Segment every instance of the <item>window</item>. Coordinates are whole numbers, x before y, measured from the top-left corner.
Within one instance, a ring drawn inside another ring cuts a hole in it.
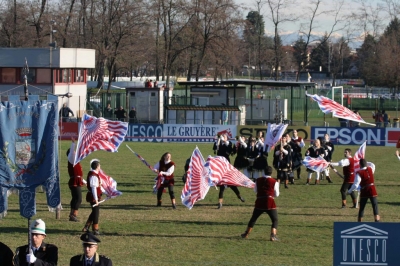
[[[71,69],[57,69],[56,72],[56,83],[70,83],[71,81]]]
[[[4,83],[16,83],[16,69],[14,68],[2,68],[1,71],[1,82]]]
[[[71,79],[71,69],[62,69],[62,83],[70,83]]]
[[[37,83],[41,83],[50,84],[52,82],[51,79],[51,69],[36,69],[36,81]]]
[[[85,70],[83,69],[74,69],[74,82],[85,82],[85,78],[84,80],[85,74]]]

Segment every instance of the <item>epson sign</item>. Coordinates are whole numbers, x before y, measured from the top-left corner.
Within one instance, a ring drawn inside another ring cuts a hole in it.
[[[378,146],[385,146],[385,128],[368,128],[356,127],[352,128],[332,127],[311,127],[311,136],[312,140],[313,140],[319,137],[323,137],[327,133],[330,137],[331,141],[335,144],[342,145],[361,145],[365,141],[367,141],[367,145]]]

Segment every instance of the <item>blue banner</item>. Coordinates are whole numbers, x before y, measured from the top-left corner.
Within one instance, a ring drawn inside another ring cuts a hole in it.
[[[400,223],[373,223],[339,222],[334,222],[334,253],[333,264],[334,266],[353,265],[373,265],[390,266],[399,265],[400,257],[398,250],[400,243]]]
[[[7,198],[6,194],[9,189],[14,188],[19,189],[20,209],[20,213],[23,217],[29,218],[36,214],[35,190],[37,186],[42,185],[46,188],[47,202],[50,207],[55,208],[60,205],[59,171],[58,164],[58,98],[53,96],[49,96],[49,100],[39,101],[37,97],[29,97],[28,101],[22,101],[18,99],[0,103],[0,183],[2,196],[0,198],[0,213],[7,211]]]
[[[128,131],[126,138],[126,141],[145,142],[161,142],[164,140],[162,139],[163,133],[163,124],[129,124]]]
[[[331,142],[337,145],[361,145],[366,139],[367,145],[378,146],[385,146],[386,138],[386,128],[373,128],[355,127],[351,128],[343,127],[311,127],[311,135],[312,141],[319,137],[324,137],[325,133],[329,134]]]

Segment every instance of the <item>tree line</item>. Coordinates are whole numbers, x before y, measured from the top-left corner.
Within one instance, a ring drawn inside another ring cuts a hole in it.
[[[98,87],[102,87],[105,74],[113,81],[119,75],[132,76],[143,76],[154,75],[158,79],[170,83],[170,76],[184,77],[188,80],[208,76],[214,79],[232,78],[248,74],[255,78],[262,79],[271,78],[279,80],[283,71],[293,71],[298,81],[300,71],[318,71],[327,72],[332,79],[345,77],[350,68],[357,69],[359,77],[364,79],[368,85],[398,87],[400,31],[396,11],[400,10],[395,2],[384,0],[377,7],[365,1],[359,1],[362,8],[354,12],[346,9],[348,2],[338,0],[336,5],[329,9],[323,9],[321,0],[300,1],[294,0],[255,0],[252,6],[245,8],[232,0],[63,0],[53,2],[46,0],[14,0],[0,2],[0,47],[49,47],[49,42],[57,42],[58,47],[90,48],[96,50],[96,68],[90,71],[91,77],[98,82]],[[280,33],[288,25],[298,24],[298,39],[290,45],[284,45]],[[352,53],[349,45],[359,32],[363,32],[361,48],[356,53]],[[318,29],[320,19],[329,16],[329,30],[320,36],[314,34]],[[390,23],[386,26],[381,18],[382,14],[390,18]],[[265,28],[273,28],[272,33],[267,36]],[[342,32],[341,38],[333,38],[338,31]],[[303,12],[293,12],[296,8],[301,6]]]

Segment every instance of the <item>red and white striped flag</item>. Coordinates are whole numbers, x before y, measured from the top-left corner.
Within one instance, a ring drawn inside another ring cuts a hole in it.
[[[209,156],[205,165],[205,167],[207,170],[209,179],[216,185],[226,185],[239,186],[251,188],[254,188],[255,184],[252,180],[251,181],[248,177],[238,170],[231,164],[230,164],[226,158],[222,156],[218,156],[214,157]]]
[[[255,183],[229,163],[225,157],[220,156],[212,157],[210,155],[206,162],[204,160],[197,146],[192,155],[187,175],[187,179],[181,195],[182,203],[190,209],[193,207],[194,203],[205,198],[211,186],[221,185],[244,186],[242,187],[254,188]]]
[[[187,178],[181,196],[182,204],[191,209],[197,201],[204,199],[209,190],[210,186],[208,176],[206,169],[204,166],[205,162],[203,157],[197,146],[192,154],[187,174]]]
[[[316,94],[312,95],[306,93],[306,97],[307,96],[311,98],[318,103],[319,107],[323,113],[327,114],[328,113],[332,113],[334,117],[340,118],[353,121],[360,123],[370,124],[368,125],[377,126],[374,124],[368,123],[363,120],[359,114],[357,114],[349,109],[338,103],[326,97],[317,95]]]
[[[116,152],[121,143],[123,142],[128,130],[128,122],[113,121],[105,119],[101,117],[99,118],[93,117],[87,114],[84,114],[83,119],[80,130],[74,164],[75,165],[91,153],[97,150],[102,150],[110,152]]]
[[[308,156],[307,156],[303,159],[302,163],[305,167],[310,169],[316,172],[320,172],[324,171],[328,166],[329,168],[329,162],[327,162],[324,158],[320,157],[315,158]]]
[[[356,153],[355,153],[353,157],[354,161],[354,171],[355,173],[360,170],[360,166],[359,163],[360,159],[365,159],[366,145],[366,140],[359,148]]]
[[[111,177],[105,174],[103,170],[100,169],[99,174],[99,176],[101,180],[101,188],[103,192],[107,195],[107,198],[114,198],[121,195],[123,193],[117,190],[117,182]]]

